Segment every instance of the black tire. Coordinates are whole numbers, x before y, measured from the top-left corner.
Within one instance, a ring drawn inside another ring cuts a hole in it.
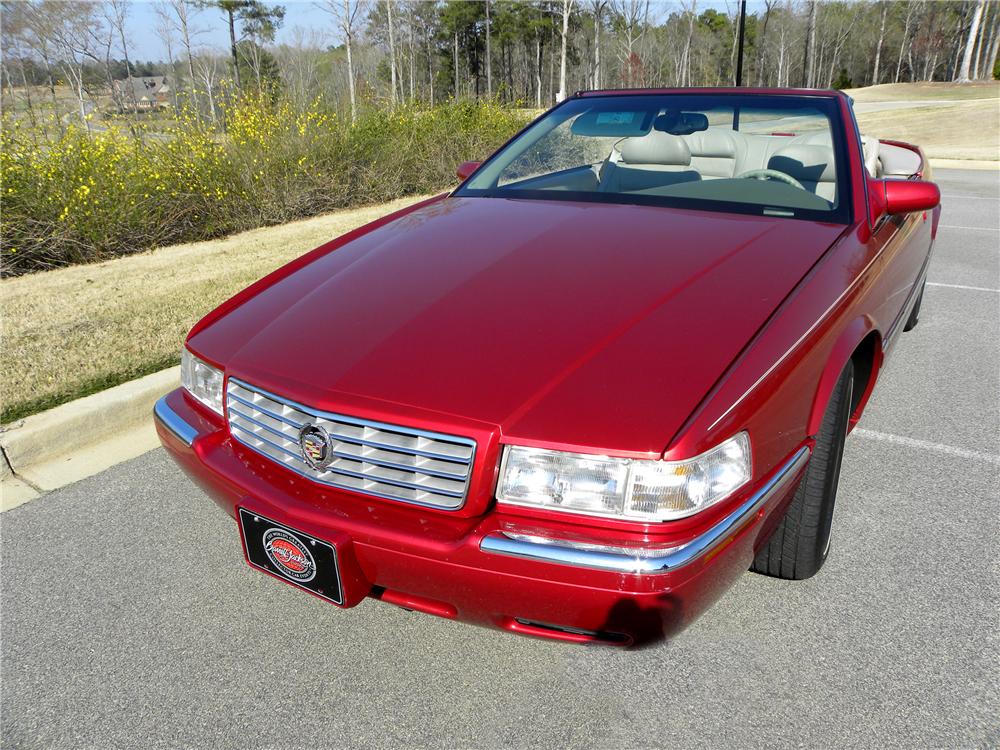
[[[909,331],[915,328],[919,321],[919,315],[926,282],[924,282],[909,316],[903,330],[905,332]]]
[[[832,521],[852,401],[854,369],[853,363],[849,361],[840,375],[826,409],[816,443],[804,476],[796,489],[793,499],[767,544],[759,550],[751,567],[754,572],[783,579],[798,580],[809,578],[819,571],[828,556]]]

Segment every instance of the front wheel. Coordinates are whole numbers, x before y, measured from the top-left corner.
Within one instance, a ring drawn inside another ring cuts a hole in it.
[[[798,580],[809,578],[819,571],[826,559],[830,548],[831,527],[852,401],[854,369],[850,360],[839,377],[827,407],[811,458],[805,473],[785,514],[766,545],[759,550],[751,567],[754,572],[785,579]]]

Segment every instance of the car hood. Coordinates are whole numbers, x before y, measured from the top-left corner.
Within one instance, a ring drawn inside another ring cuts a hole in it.
[[[515,441],[629,455],[658,454],[769,315],[844,228],[788,219],[624,205],[448,197],[367,232],[271,285],[191,338],[192,349],[225,366],[229,375],[316,408],[366,416],[405,413],[409,419],[436,414],[435,425],[474,420]]]

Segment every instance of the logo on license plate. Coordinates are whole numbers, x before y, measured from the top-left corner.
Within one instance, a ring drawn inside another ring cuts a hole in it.
[[[316,563],[311,553],[297,537],[283,529],[273,527],[264,532],[262,540],[265,552],[268,558],[281,574],[297,582],[302,583],[312,580],[316,573]]]

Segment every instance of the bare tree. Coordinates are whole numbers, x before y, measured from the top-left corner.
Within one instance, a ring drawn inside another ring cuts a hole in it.
[[[551,102],[554,100],[556,94],[555,81],[555,65],[556,27],[554,23],[550,23],[548,27],[550,36],[548,61],[549,65],[548,88],[548,101]]]
[[[957,82],[966,82],[970,81],[970,73],[973,51],[975,44],[985,3],[985,0],[978,0],[973,15],[971,23],[966,40],[961,65],[955,80]]]
[[[768,26],[778,0],[764,0],[764,15],[757,41],[758,54],[757,71],[758,80],[761,85],[766,86],[768,82],[768,67],[766,54],[769,46],[767,34]],[[736,44],[734,39],[733,52],[734,57]],[[779,59],[783,61],[783,57]]]
[[[908,2],[904,26],[893,82],[898,83],[899,81],[904,53],[907,49],[911,48],[912,40],[910,40],[910,32],[912,17],[918,4],[912,2]]]
[[[682,3],[688,23],[687,33],[685,39],[680,68],[680,85],[685,86],[690,85],[690,60],[692,41],[694,33],[694,27],[696,15],[696,0],[692,0],[690,10]]]
[[[130,97],[133,113],[138,109],[135,93],[131,80],[132,76],[132,68],[128,53],[126,26],[128,11],[126,0],[110,0],[105,15],[110,26],[109,32],[118,35],[126,71],[126,92]],[[112,80],[111,85],[113,90],[114,84]],[[109,58],[110,56],[110,44],[109,46]]]
[[[213,124],[218,124],[218,119],[215,98],[215,88],[218,80],[220,61],[217,55],[209,53],[199,55],[195,61],[198,76],[204,86],[206,96],[208,100],[210,115]]]
[[[5,58],[0,64],[0,76],[2,76],[2,80],[0,80],[0,101],[5,101],[3,98],[3,83],[6,83],[6,88],[7,96],[10,100],[10,104],[5,104],[4,108],[15,105],[16,99],[14,91],[14,86],[9,66]]]
[[[186,57],[189,80],[189,96],[197,115],[198,107],[197,89],[195,84],[196,78],[193,59],[193,38],[204,32],[192,25],[189,13],[189,0],[170,0],[165,4],[160,4],[163,18],[179,35]]]
[[[601,35],[603,20],[603,13],[609,0],[592,0],[591,7],[594,19],[594,55],[592,81],[592,87],[595,89],[601,89]]]
[[[491,17],[490,12],[491,4],[491,0],[485,0],[486,32],[485,48],[486,60],[487,95],[492,98],[493,89],[492,88],[492,75],[491,32]]]
[[[357,121],[356,81],[353,58],[353,41],[359,26],[359,18],[363,17],[362,12],[367,5],[366,0],[326,0],[317,5],[334,17],[343,38],[346,50],[349,95],[352,124]]]
[[[935,4],[926,0],[917,0],[913,17],[914,21],[909,38],[905,43],[907,60],[909,67],[909,78],[911,82],[918,80],[932,80],[938,66],[938,60],[946,43],[939,31],[940,19],[944,14]],[[922,58],[921,73],[917,71],[918,65],[914,58],[914,49],[918,50],[918,58]],[[901,72],[900,80],[904,79]]]
[[[94,41],[105,35],[110,42],[110,35],[105,34],[106,28],[97,13],[97,5],[93,2],[62,3],[57,0],[44,0],[36,7],[39,13],[46,17],[44,26],[54,46],[58,63],[72,87],[77,98],[79,115],[89,134],[91,127],[88,115],[93,105],[87,102],[87,93],[84,83],[84,63],[88,60],[98,63],[102,62]]]
[[[986,42],[986,36],[990,23],[990,12],[992,8],[992,3],[986,3],[984,7],[975,49],[974,59],[971,68],[971,76],[976,79],[980,78],[980,69],[983,47]]]
[[[542,66],[542,35],[539,29],[535,31],[535,68],[534,66],[535,75],[536,108],[541,108],[542,104],[542,80],[541,76]]]
[[[174,29],[169,16],[169,9],[161,4],[157,4],[156,10],[158,21],[155,27],[156,34],[163,44],[166,51],[169,69],[171,76],[175,73],[175,60],[173,52],[174,42]],[[177,96],[177,87],[171,84],[170,88],[175,109],[178,103]]]
[[[569,28],[569,20],[574,0],[562,0],[562,18],[561,43],[559,90],[556,97],[556,101],[562,101],[567,97],[566,81],[567,43]]]
[[[42,61],[45,68],[48,86],[54,110],[58,104],[55,89],[55,80],[53,69],[55,62],[55,49],[52,28],[55,22],[53,15],[46,12],[41,4],[16,2],[16,6],[25,12],[27,25],[26,34],[26,42]]]
[[[25,3],[5,1],[2,4],[3,22],[0,28],[3,70],[6,74],[10,94],[13,104],[13,87],[11,81],[11,72],[8,63],[9,59],[17,59],[27,113],[32,126],[32,135],[38,126],[31,95],[31,88],[28,83],[25,68],[25,59],[30,53],[30,18],[27,12],[29,6]]]
[[[390,101],[395,106],[397,99],[397,76],[396,53],[393,18],[393,7],[396,0],[386,0],[390,60],[391,94]]]
[[[808,23],[805,40],[805,46],[803,67],[804,75],[804,85],[810,88],[815,86],[815,75],[814,71],[815,59],[815,44],[816,28],[818,5],[818,0],[810,0],[809,5]]]
[[[779,41],[779,54],[777,76],[777,86],[780,87],[786,85],[787,77],[787,68],[785,64],[786,60],[786,24],[782,23],[780,28]]]
[[[415,18],[412,5],[407,8],[408,46],[409,78],[409,97],[411,102],[414,102],[416,97],[415,90],[415,57],[416,53],[414,40],[415,28]]]
[[[650,25],[649,21],[650,7],[650,0],[645,0],[639,38],[639,52],[640,70],[641,76],[639,81],[639,85],[646,85],[646,65],[649,58],[649,37]]]
[[[275,52],[280,68],[285,91],[299,107],[306,107],[311,99],[321,87],[319,72],[324,57],[323,46],[323,34],[315,28],[306,29],[296,25],[290,32],[290,42],[280,46]]]
[[[987,44],[988,50],[980,77],[988,79],[992,78],[998,55],[998,48],[1000,48],[1000,7],[994,14],[994,20],[991,31],[989,44]]]
[[[418,16],[420,20],[420,28],[423,38],[423,45],[427,60],[427,66],[429,97],[430,106],[434,105],[435,97],[434,74],[434,62],[435,56],[432,44],[432,39],[434,32],[434,25],[433,16],[427,12],[428,7],[433,10],[432,6],[424,4],[418,4],[419,11]]]
[[[456,28],[453,37],[453,59],[454,95],[457,100],[460,96],[459,89],[459,47],[458,32]]]
[[[129,129],[133,136],[141,140],[141,136],[134,119],[138,111],[137,99],[133,85],[132,67],[125,51],[125,79],[120,84],[114,80],[112,53],[116,36],[124,49],[125,45],[125,18],[127,10],[123,3],[109,2],[96,6],[101,9],[105,24],[97,25],[87,28],[92,42],[92,50],[86,55],[97,63],[96,54],[98,50],[102,51],[103,67],[108,88],[122,113],[131,113],[127,120]],[[126,108],[124,105],[126,97],[131,104],[131,108]]]
[[[613,0],[612,8],[617,17],[616,22],[620,32],[619,60],[624,73],[623,77],[626,87],[633,86],[634,46],[638,37],[643,5],[641,0]]]
[[[967,4],[963,2],[961,8],[952,38],[952,60],[950,68],[951,72],[950,75],[952,80],[957,78],[964,46],[962,43],[963,31],[969,18],[968,8]]]
[[[859,16],[864,10],[863,6],[857,4],[850,6],[845,6],[845,11],[849,8],[853,8],[853,13],[845,18],[841,16],[839,20],[839,27],[826,29],[825,34],[829,39],[831,49],[827,76],[825,82],[827,89],[832,87],[834,78],[845,44],[857,25]],[[818,71],[818,78],[822,71]]]
[[[886,22],[889,6],[888,0],[881,0],[880,26],[878,38],[875,51],[875,56],[871,81],[872,85],[878,85],[880,80],[880,65],[882,49],[885,37]]]

